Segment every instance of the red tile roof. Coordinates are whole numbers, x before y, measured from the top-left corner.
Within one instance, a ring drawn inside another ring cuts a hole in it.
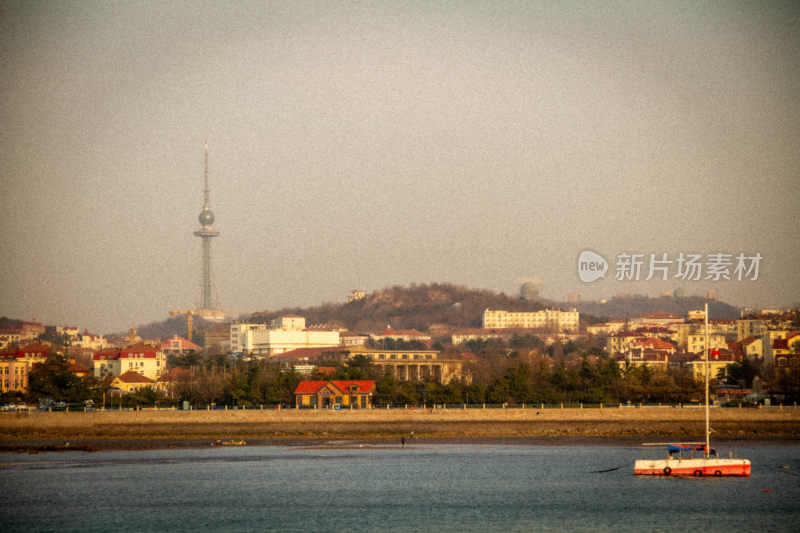
[[[297,359],[313,359],[321,357],[324,354],[330,352],[338,352],[343,350],[347,350],[350,348],[343,346],[332,346],[330,347],[323,347],[301,348],[292,350],[272,356],[268,359],[288,360]]]
[[[92,357],[94,361],[101,360],[115,360],[120,358],[120,351],[99,351],[94,353]]]
[[[295,390],[295,394],[316,394],[326,385],[331,384],[344,393],[349,393],[353,392],[361,394],[366,394],[374,391],[375,387],[375,380],[338,380],[336,381],[302,381]]]
[[[429,335],[414,329],[408,330],[394,330],[390,327],[381,332],[381,336],[407,336],[414,337],[412,336],[423,337],[429,337]]]
[[[674,350],[675,346],[670,343],[657,338],[648,338],[643,340],[636,340],[632,342],[632,347],[638,348],[638,347],[656,350]]]
[[[169,338],[161,342],[160,346],[161,350],[173,350],[171,349],[188,350],[201,351],[202,349],[200,346],[182,337],[176,335],[171,338]]]
[[[49,354],[50,346],[46,344],[39,342],[34,342],[23,346],[23,347],[18,350],[18,355],[21,351],[23,354],[27,352],[32,353],[38,352],[43,353],[45,352]]]
[[[135,344],[128,346],[122,350],[123,352],[128,351],[136,352],[145,351],[156,351],[156,347],[142,341]]]
[[[119,380],[125,383],[133,384],[134,383],[154,383],[154,380],[142,375],[137,372],[133,370],[129,370],[118,377]]]
[[[192,378],[192,372],[187,369],[179,367],[174,367],[168,372],[162,376],[157,380],[160,382],[186,381]]]

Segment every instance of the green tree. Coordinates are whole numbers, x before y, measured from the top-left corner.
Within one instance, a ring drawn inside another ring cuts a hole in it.
[[[400,381],[395,378],[390,369],[387,369],[385,373],[377,380],[376,387],[375,404],[393,404],[397,405],[410,404],[416,404],[420,402],[420,395],[413,383]]]
[[[734,362],[719,370],[717,374],[717,378],[720,382],[744,388],[751,388],[755,377],[759,377],[761,373],[760,365],[746,356],[740,361]]]
[[[29,376],[29,394],[37,399],[42,398],[50,398],[57,401],[76,402],[82,402],[90,397],[90,392],[83,379],[69,371],[69,363],[64,355],[53,353],[42,363],[32,367]]]
[[[286,371],[278,374],[270,383],[267,389],[266,398],[267,403],[276,404],[285,404],[292,405],[295,401],[295,391],[301,380],[301,378],[293,371]]]

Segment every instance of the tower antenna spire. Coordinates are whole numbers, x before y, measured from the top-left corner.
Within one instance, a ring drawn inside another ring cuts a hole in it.
[[[209,184],[208,161],[208,142],[209,141],[205,140],[204,145],[204,207],[209,207]]]

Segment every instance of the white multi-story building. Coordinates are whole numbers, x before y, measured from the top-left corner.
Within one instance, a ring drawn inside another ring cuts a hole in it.
[[[301,348],[334,347],[340,345],[339,331],[330,331],[306,328],[305,323],[305,318],[295,315],[287,315],[271,321],[269,328],[263,324],[235,323],[231,325],[231,351],[235,353],[270,356]]]
[[[294,331],[299,331],[306,328],[306,323],[305,318],[298,315],[290,314],[272,320],[270,323],[269,328],[273,330]]]
[[[560,331],[579,331],[579,312],[574,308],[568,311],[561,311],[557,309],[549,309],[527,312],[511,312],[500,310],[492,310],[486,309],[483,314],[483,329],[506,329],[510,328],[525,329],[554,329]]]
[[[686,341],[686,353],[703,353],[705,350],[705,333],[700,333],[698,334],[688,334]],[[709,349],[727,349],[727,343],[724,335],[717,333],[709,334]]]
[[[157,379],[166,372],[166,356],[159,348],[140,342],[118,351],[98,352],[93,356],[94,372],[95,377],[102,378],[109,376],[117,377],[129,371],[134,371],[153,380]]]
[[[267,330],[267,324],[237,323],[233,322],[230,327],[230,351],[234,353],[248,353],[252,350],[253,340],[253,332],[261,330]]]

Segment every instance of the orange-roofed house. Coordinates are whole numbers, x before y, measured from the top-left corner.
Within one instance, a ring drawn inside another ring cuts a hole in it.
[[[372,396],[376,389],[374,380],[340,380],[338,381],[302,381],[295,390],[296,404],[297,408],[330,408],[335,406],[355,408],[370,408],[372,404]]]
[[[92,375],[92,370],[84,366],[77,363],[76,359],[69,359],[69,364],[68,371],[72,373],[81,378],[84,378],[88,376]]]
[[[163,353],[167,355],[181,355],[193,351],[199,353],[202,351],[202,347],[182,337],[176,335],[171,338],[161,342],[160,348]]]
[[[782,339],[778,338],[773,340],[772,351],[775,361],[775,366],[778,371],[782,372],[790,368],[795,368],[800,366],[800,331],[792,331],[787,333],[786,338]]]
[[[129,393],[134,392],[142,388],[154,386],[155,381],[141,374],[134,370],[130,370],[115,378],[112,382],[112,388],[117,389],[126,394]]]

